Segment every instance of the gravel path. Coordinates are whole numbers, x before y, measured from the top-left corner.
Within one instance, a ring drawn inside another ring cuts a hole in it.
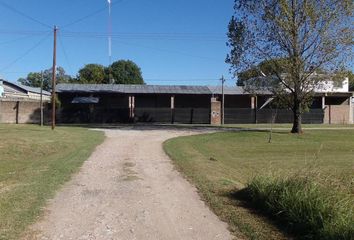
[[[182,177],[173,167],[170,160],[165,154],[162,148],[162,143],[169,138],[196,133],[191,131],[166,130],[147,130],[122,129],[118,130],[105,130],[107,138],[96,150],[84,164],[80,172],[69,182],[63,188],[49,204],[43,218],[31,228],[25,239],[74,240],[94,239],[99,240],[161,240],[216,240],[232,239],[226,224],[220,221],[204,204],[200,199],[195,188]]]

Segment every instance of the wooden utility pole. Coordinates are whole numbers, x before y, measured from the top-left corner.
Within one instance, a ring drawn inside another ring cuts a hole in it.
[[[221,102],[222,106],[222,109],[221,118],[222,116],[221,120],[221,124],[224,125],[225,112],[224,110],[225,106],[224,101],[225,101],[224,90],[224,84],[226,80],[223,75],[221,79],[220,79],[222,83],[222,104]]]
[[[43,71],[41,71],[41,77],[40,92],[40,126],[43,126]]]
[[[55,91],[56,83],[56,49],[57,31],[58,29],[55,25],[54,27],[54,41],[53,54],[53,58],[52,77],[52,130],[56,129],[55,128],[56,106],[56,89]]]

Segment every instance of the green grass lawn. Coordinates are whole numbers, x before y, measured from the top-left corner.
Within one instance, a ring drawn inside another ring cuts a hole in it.
[[[32,223],[40,216],[41,210],[49,198],[53,197],[55,192],[64,182],[68,181],[73,173],[77,172],[82,163],[86,160],[97,145],[103,141],[104,137],[102,132],[91,131],[83,128],[59,127],[53,131],[47,127],[41,127],[33,125],[14,125],[0,124],[0,239],[17,239],[27,226]]]
[[[174,124],[171,126],[182,127],[209,127],[226,128],[247,129],[270,129],[271,127],[275,129],[287,130],[290,131],[292,127],[292,124],[276,124],[270,125],[272,124],[267,124],[261,123],[263,124],[227,124],[221,125],[199,124]],[[354,124],[304,124],[302,125],[303,129],[353,129],[354,131]]]
[[[292,135],[283,131],[273,133],[273,142],[268,144],[268,133],[259,131],[248,132],[244,131],[207,134],[173,139],[167,141],[164,145],[165,150],[172,159],[179,170],[183,172],[190,181],[196,185],[202,197],[221,219],[229,223],[230,228],[237,236],[252,239],[282,239],[287,238],[286,233],[269,219],[257,212],[241,199],[235,196],[235,191],[241,189],[254,177],[258,175],[265,175],[288,176],[294,175],[309,176],[316,179],[317,183],[354,198],[354,129],[352,130],[326,130],[307,131],[302,135]]]

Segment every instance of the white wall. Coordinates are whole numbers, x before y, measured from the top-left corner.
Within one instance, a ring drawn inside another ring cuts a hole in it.
[[[316,92],[322,93],[326,93],[337,92],[337,93],[342,92],[349,92],[349,79],[347,78],[345,78],[342,82],[341,86],[335,86],[338,85],[338,82],[335,82],[331,80],[327,80],[322,82],[316,86],[315,91]]]

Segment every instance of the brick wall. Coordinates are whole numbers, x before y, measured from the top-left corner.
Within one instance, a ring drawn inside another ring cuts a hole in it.
[[[220,125],[221,123],[221,102],[216,100],[217,99],[213,98],[211,100],[211,116],[210,123],[213,125]]]
[[[38,101],[18,101],[0,100],[0,123],[40,123],[40,106]],[[44,103],[44,122],[48,122],[49,113],[48,108],[46,103]]]
[[[324,123],[327,124],[349,124],[350,122],[350,106],[348,105],[329,105],[325,107]]]

